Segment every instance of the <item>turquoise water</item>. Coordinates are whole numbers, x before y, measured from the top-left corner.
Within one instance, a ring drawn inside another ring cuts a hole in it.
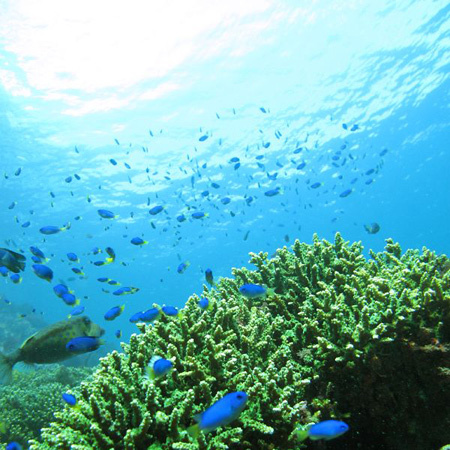
[[[137,328],[127,320],[135,312],[152,307],[152,303],[182,306],[191,292],[201,292],[205,268],[211,268],[216,279],[231,275],[231,268],[247,265],[249,251],[273,252],[297,238],[311,243],[313,233],[330,240],[339,231],[348,241],[361,240],[367,249],[381,250],[388,236],[401,243],[403,249],[426,246],[440,253],[450,253],[449,213],[450,173],[448,112],[449,96],[449,7],[446,1],[308,2],[254,1],[244,2],[171,2],[166,5],[149,2],[62,2],[0,1],[0,76],[1,188],[0,213],[2,246],[26,254],[27,266],[20,285],[2,277],[0,293],[31,316],[50,324],[65,317],[72,310],[53,293],[52,286],[63,281],[74,291],[91,318],[106,329],[107,350],[120,347],[114,331],[121,328],[125,340]],[[51,284],[37,277],[31,269],[29,246],[38,246],[50,260],[46,263],[55,273]],[[103,276],[140,289],[136,294],[119,297],[111,295],[116,288],[96,281]],[[112,246],[117,256],[115,263],[97,268],[93,262],[108,255],[92,255],[92,248]],[[102,315],[111,307],[124,304],[126,309],[114,322],[105,322]],[[44,236],[38,229],[51,224],[60,227],[70,222],[70,229],[51,236]],[[368,234],[363,226],[377,221],[381,228],[377,234]],[[97,209],[108,209],[118,216],[110,220],[100,218]],[[149,243],[139,248],[129,242],[134,237],[141,237]],[[165,209],[156,216],[149,215],[149,208],[160,204]],[[65,254],[75,252],[81,262],[70,263]],[[191,262],[183,274],[176,273],[179,263]],[[190,218],[194,210],[209,215],[197,220]],[[79,278],[70,269],[80,267],[86,276]],[[279,194],[269,198],[265,192],[279,188]],[[175,218],[182,213],[188,219],[181,223]]]

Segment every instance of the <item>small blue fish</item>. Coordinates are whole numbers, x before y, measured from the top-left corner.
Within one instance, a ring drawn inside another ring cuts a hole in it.
[[[176,307],[172,306],[167,306],[165,305],[161,307],[161,309],[163,312],[165,314],[169,316],[174,316],[178,315],[178,310]]]
[[[118,330],[116,330],[114,334],[116,338],[120,339],[122,336],[122,332],[119,328]]]
[[[117,161],[115,159],[111,158],[109,161],[111,164],[115,166],[116,164],[117,166]]]
[[[53,290],[56,295],[61,298],[63,294],[69,293],[69,290],[67,286],[63,284],[58,284],[53,287]]]
[[[40,278],[50,282],[53,278],[53,271],[47,266],[40,264],[35,264],[31,266],[35,274]]]
[[[280,194],[280,189],[278,186],[277,188],[269,190],[264,193],[265,196],[269,197],[273,197],[279,194]]]
[[[204,135],[200,137],[199,140],[200,142],[204,142],[207,138],[208,140],[208,135]]]
[[[158,308],[150,308],[149,310],[143,311],[133,314],[133,316],[128,320],[133,323],[142,322],[152,322],[157,319],[160,315],[160,312]]]
[[[131,287],[122,287],[113,292],[113,295],[120,296],[122,295],[133,294],[139,291],[140,290],[139,288]]]
[[[10,279],[14,284],[18,284],[22,281],[22,277],[18,273],[14,273],[10,275]]]
[[[312,184],[311,187],[312,189],[316,189],[319,188],[322,184],[320,182],[316,182]]]
[[[87,336],[81,336],[71,339],[66,345],[66,349],[71,352],[79,354],[91,352],[96,350],[105,342],[97,337]]]
[[[304,441],[308,437],[312,440],[330,440],[335,438],[343,434],[349,430],[349,426],[344,422],[336,420],[326,420],[313,425],[306,429],[297,429],[296,432],[297,436],[300,441]]]
[[[62,393],[62,397],[65,402],[66,402],[68,406],[73,407],[74,407],[77,405],[77,401],[75,396],[71,394],[67,393]]]
[[[147,368],[147,374],[150,379],[155,379],[163,376],[170,372],[173,367],[173,363],[169,360],[157,356],[153,356]]]
[[[209,192],[210,191],[206,190],[202,192],[201,195],[203,197],[207,197],[209,196]]]
[[[248,298],[257,298],[264,297],[267,295],[268,291],[264,286],[253,284],[245,284],[239,288],[240,293],[245,297]]]
[[[183,274],[188,267],[189,267],[190,263],[191,262],[187,261],[179,264],[177,268],[177,272],[180,274]]]
[[[212,182],[211,185],[214,189],[216,189],[220,188],[220,185],[218,183]]]
[[[6,445],[5,450],[22,450],[22,446],[17,442],[15,441],[11,441]]]
[[[130,243],[137,246],[141,246],[144,245],[148,243],[148,241],[146,241],[139,237],[135,237],[131,239]]]
[[[346,189],[346,190],[342,192],[339,196],[342,198],[344,198],[348,196],[352,193],[352,189]]]
[[[149,214],[154,216],[155,215],[156,215],[163,211],[164,207],[160,205],[158,205],[153,207],[149,210]]]
[[[16,206],[17,202],[13,201],[9,206],[8,209],[12,210]]]
[[[198,306],[202,309],[211,309],[212,307],[212,305],[208,298],[204,297],[202,297],[198,302]]]
[[[108,321],[111,321],[120,316],[124,309],[125,305],[120,305],[122,306],[117,306],[113,307],[106,312],[104,316],[104,319]]]
[[[230,203],[231,201],[232,200],[228,197],[224,197],[220,200],[223,205],[226,205]]]
[[[121,284],[121,283],[115,280],[111,279],[107,279],[107,283],[110,285],[117,286]]]
[[[76,254],[71,252],[68,252],[70,253],[66,253],[68,254],[66,255],[69,260],[69,261],[74,262],[79,262],[79,260]]]
[[[69,176],[65,178],[65,182],[67,183],[71,183],[72,181],[72,176]]]
[[[31,223],[30,221],[28,221],[24,222],[21,226],[23,228],[27,228],[29,227]]]
[[[84,276],[86,275],[84,273],[81,269],[74,267],[70,269],[76,274],[83,277]]]
[[[61,296],[61,299],[69,306],[73,306],[78,304],[79,302],[79,301],[73,293],[69,292],[65,293],[64,292]]]
[[[32,261],[38,264],[40,264],[44,261],[42,259],[34,255],[33,254],[31,258],[32,260]]]
[[[68,318],[70,318],[74,316],[80,315],[85,311],[85,307],[81,305],[79,305],[72,309],[72,310],[68,316]]]
[[[62,231],[66,231],[66,230],[70,229],[70,221],[69,223],[62,227],[52,226],[45,226],[39,229],[40,233],[44,234],[45,235],[51,235],[56,234]]]
[[[212,271],[210,268],[207,268],[205,271],[205,278],[207,282],[210,286],[213,286],[214,284],[213,272]]]
[[[19,176],[21,173],[22,169],[19,167],[15,172],[15,176]]]
[[[176,220],[181,223],[182,222],[186,221],[186,217],[182,214],[178,216],[177,215]]]
[[[208,216],[208,214],[200,211],[195,211],[197,212],[192,213],[191,216],[194,219],[200,219],[204,218]]]
[[[101,217],[105,219],[113,219],[117,217],[114,213],[108,210],[102,209],[97,210],[97,211],[100,216]]]
[[[8,276],[8,272],[9,274],[7,267],[3,266],[0,266],[0,274],[4,277]]]
[[[242,391],[229,393],[215,403],[202,413],[195,416],[194,418],[198,423],[188,429],[188,433],[193,437],[198,437],[201,430],[206,433],[216,429],[219,427],[227,425],[236,419],[242,411],[247,403],[248,397],[246,393]]]

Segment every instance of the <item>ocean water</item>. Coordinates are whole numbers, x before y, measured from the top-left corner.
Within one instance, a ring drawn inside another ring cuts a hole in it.
[[[310,243],[314,233],[331,241],[338,230],[347,241],[362,241],[366,249],[381,251],[388,236],[399,242],[403,249],[427,247],[439,253],[450,254],[449,60],[450,9],[447,1],[276,1],[118,2],[2,0],[0,4],[0,246],[25,254],[28,262],[19,285],[0,277],[0,294],[22,311],[9,326],[21,329],[20,320],[30,320],[38,327],[64,319],[72,309],[53,293],[52,286],[60,282],[72,288],[91,319],[105,327],[107,344],[97,355],[120,346],[114,330],[121,329],[125,341],[137,328],[127,320],[132,314],[155,304],[182,307],[190,294],[201,291],[206,267],[212,269],[215,279],[231,275],[231,268],[248,265],[248,252],[272,252],[296,239]],[[30,246],[40,247],[55,275],[51,284],[33,274]],[[102,315],[114,305],[126,305],[121,317],[106,323]],[[97,267],[92,262],[106,258],[105,247],[112,247],[117,255],[114,263]],[[140,288],[134,295],[114,296],[111,292],[124,285]],[[41,227],[67,225],[71,228],[53,235],[41,234]],[[101,277],[117,280],[122,286],[109,286],[96,280]],[[379,223],[380,232],[369,235],[364,225]],[[101,219],[98,209],[113,211],[114,219]],[[129,243],[136,236],[149,242],[141,247]],[[153,217],[148,210],[160,204],[164,210]],[[180,262],[190,262],[183,274],[176,272]],[[80,262],[69,262],[66,253],[75,252]],[[205,212],[205,218],[193,219],[193,212]],[[81,277],[72,273],[73,266],[84,271]],[[275,188],[278,195],[265,195]],[[94,246],[103,250],[94,256]]]

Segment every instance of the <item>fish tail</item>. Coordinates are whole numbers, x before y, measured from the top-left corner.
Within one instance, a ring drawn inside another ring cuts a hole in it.
[[[193,438],[197,439],[199,437],[200,433],[200,429],[199,424],[195,424],[187,429],[188,434]]]
[[[299,427],[294,432],[299,442],[302,442],[308,438],[309,434],[308,430],[307,429],[303,429]]]
[[[15,359],[2,353],[0,353],[0,384],[9,384],[12,380],[12,370],[15,363]]]

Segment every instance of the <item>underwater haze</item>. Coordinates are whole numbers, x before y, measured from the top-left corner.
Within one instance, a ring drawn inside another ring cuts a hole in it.
[[[138,330],[130,317],[155,305],[182,308],[190,295],[203,289],[206,269],[211,269],[215,280],[231,275],[232,267],[250,266],[248,252],[275,252],[279,247],[292,245],[296,239],[310,243],[314,234],[331,241],[337,231],[348,241],[362,241],[366,251],[381,251],[389,236],[405,249],[426,247],[439,253],[450,253],[449,62],[450,8],[446,0],[376,1],[206,1],[112,1],[0,0],[0,50],[1,246],[26,256],[26,269],[15,279],[6,271],[0,279],[4,308],[15,308],[7,327],[19,333],[25,320],[39,328],[66,318],[77,303],[93,321],[105,328],[106,350],[120,349],[120,343]],[[77,299],[69,305],[55,294],[53,286],[64,283]],[[51,280],[36,273],[35,263],[45,265],[54,272]],[[104,314],[116,305],[125,307],[114,320],[105,320]],[[34,260],[30,247],[38,247],[46,257]],[[16,343],[2,349],[8,353],[16,349]]]

